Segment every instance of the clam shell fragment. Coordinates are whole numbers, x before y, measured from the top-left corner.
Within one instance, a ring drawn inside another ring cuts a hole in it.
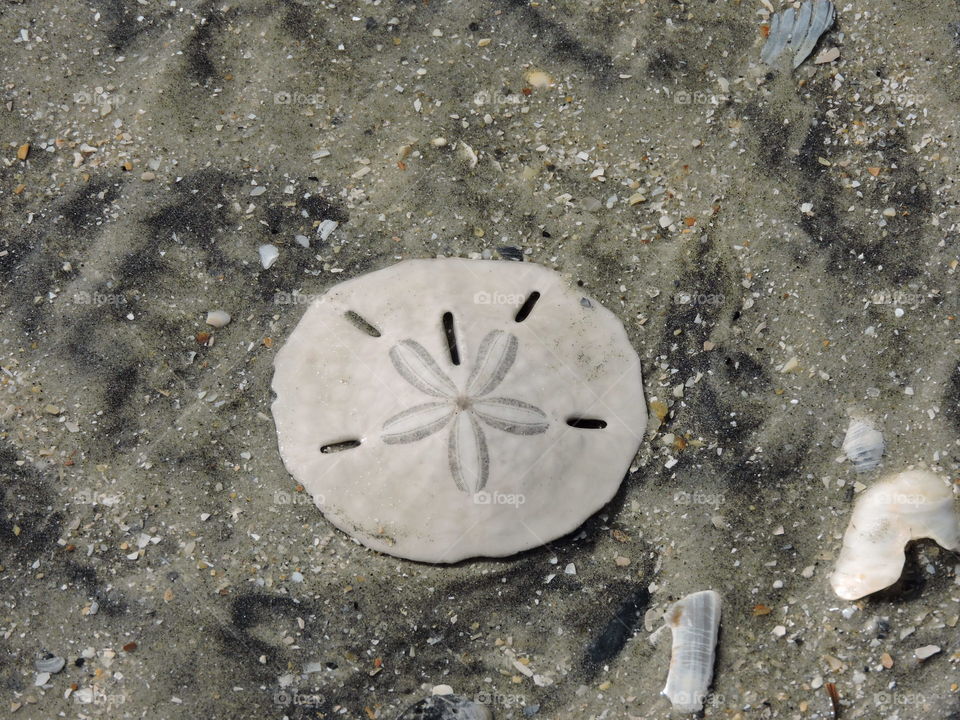
[[[662,693],[670,699],[675,711],[695,713],[701,711],[713,674],[716,644],[721,612],[721,597],[716,591],[708,590],[690,594],[670,606],[663,617],[671,630],[672,640],[672,651],[667,681]]]
[[[790,7],[772,17],[767,40],[761,51],[761,61],[772,66],[784,52],[793,54],[792,68],[796,68],[811,54],[821,36],[832,26],[835,16],[835,6],[827,0],[807,0],[797,9]]]
[[[960,551],[960,521],[955,511],[953,494],[948,484],[928,471],[909,471],[885,478],[864,491],[857,501],[852,514],[835,570],[830,579],[831,586],[839,597],[848,600],[855,600],[894,584],[900,578],[905,560],[904,548],[908,541],[929,538],[948,550]]]

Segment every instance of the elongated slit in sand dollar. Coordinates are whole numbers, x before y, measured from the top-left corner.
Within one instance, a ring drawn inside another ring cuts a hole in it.
[[[645,433],[646,415],[639,360],[618,318],[594,301],[586,301],[555,272],[531,263],[440,259],[407,261],[339,284],[311,304],[275,359],[273,410],[281,456],[289,472],[308,490],[328,520],[373,549],[417,560],[448,563],[474,556],[502,556],[535,547],[573,530],[614,496]]]

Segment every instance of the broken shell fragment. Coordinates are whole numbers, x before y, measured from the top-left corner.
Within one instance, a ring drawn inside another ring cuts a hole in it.
[[[215,310],[207,312],[206,324],[216,328],[221,328],[226,326],[231,320],[230,314],[221,310]]]
[[[662,693],[669,698],[675,711],[695,713],[702,710],[704,700],[713,675],[716,643],[721,611],[721,597],[717,592],[710,590],[690,594],[670,606],[663,617],[671,630],[672,640],[672,651],[667,681]]]
[[[449,563],[476,556],[499,557],[530,549],[572,531],[614,496],[644,435],[646,416],[639,360],[618,318],[595,301],[582,305],[582,294],[559,274],[536,264],[452,258],[408,261],[338,284],[311,304],[275,359],[273,410],[282,460],[331,522],[372,549],[420,561]]]
[[[442,695],[435,695],[420,701],[404,710],[397,718],[397,720],[493,720],[493,716],[490,710],[483,704],[452,694],[444,694]]]
[[[812,52],[821,36],[832,26],[835,16],[835,6],[827,0],[807,0],[797,9],[790,7],[772,17],[767,41],[761,51],[761,60],[768,65],[774,65],[780,56],[785,52],[793,55],[792,68],[797,68]]]
[[[894,584],[900,578],[905,560],[905,545],[910,541],[929,537],[947,550],[960,551],[960,521],[953,508],[954,498],[949,485],[932,473],[924,471],[908,471],[884,479],[867,489],[856,502],[835,570],[830,579],[831,585],[837,595],[845,600],[855,600]]]
[[[874,469],[879,465],[885,448],[883,435],[870,420],[860,417],[852,417],[844,438],[842,448],[847,457],[853,464],[856,472],[863,473]]]
[[[276,246],[268,244],[259,246],[258,250],[262,267],[265,269],[269,269],[275,262],[279,256],[279,251]]]

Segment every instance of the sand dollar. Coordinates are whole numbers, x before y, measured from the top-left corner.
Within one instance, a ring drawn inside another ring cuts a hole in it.
[[[615,495],[645,432],[646,416],[639,360],[620,322],[612,313],[567,284],[560,274],[533,263],[433,259],[408,261],[338,284],[311,304],[275,359],[273,410],[282,461],[331,522],[372,549],[420,561],[453,562],[473,556],[503,556],[534,547],[572,531]]]

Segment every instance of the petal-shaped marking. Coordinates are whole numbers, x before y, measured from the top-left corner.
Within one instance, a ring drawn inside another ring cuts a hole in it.
[[[448,424],[454,413],[454,406],[451,402],[437,401],[415,406],[393,416],[384,422],[382,440],[388,444],[397,444],[415,442],[435,433]]]
[[[493,330],[484,337],[478,350],[476,362],[467,385],[467,394],[472,397],[480,397],[494,390],[502,381],[516,360],[518,345],[518,340],[514,335],[500,330]]]
[[[546,414],[534,405],[516,399],[501,397],[479,399],[472,402],[472,410],[482,421],[497,429],[520,435],[531,435],[543,433],[548,429],[549,425]]]
[[[449,438],[448,453],[450,468],[458,488],[462,491],[473,494],[483,489],[487,481],[489,472],[489,457],[485,435],[480,425],[470,412],[460,412],[454,419]]]
[[[452,381],[437,364],[426,349],[416,341],[407,338],[394,346],[389,353],[392,363],[402,377],[415,387],[425,393],[435,397],[450,398],[457,396],[457,389]]]

